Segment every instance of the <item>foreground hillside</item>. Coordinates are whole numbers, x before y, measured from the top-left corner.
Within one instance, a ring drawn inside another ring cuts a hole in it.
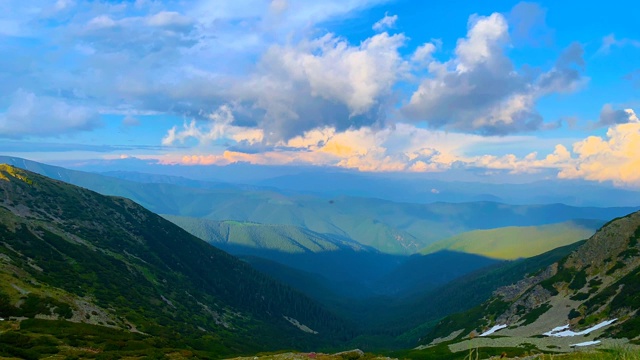
[[[623,344],[640,345],[640,321],[637,312],[640,306],[640,211],[607,223],[587,241],[567,256],[511,285],[498,288],[487,302],[465,313],[450,316],[442,320],[423,340],[423,351],[463,351],[470,348],[486,348],[490,354],[491,348],[526,347],[543,351],[568,351],[573,347]]]
[[[0,355],[32,358],[38,354],[64,352],[72,354],[90,351],[111,354],[114,358],[126,354],[143,354],[150,349],[165,352],[174,349],[187,349],[200,357],[216,357],[222,355],[313,344],[317,347],[348,338],[351,334],[347,324],[299,293],[255,271],[248,265],[194,237],[178,227],[127,199],[108,197],[6,165],[0,165],[0,319],[4,317]]]

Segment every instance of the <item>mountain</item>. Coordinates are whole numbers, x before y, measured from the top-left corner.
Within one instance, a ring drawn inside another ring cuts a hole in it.
[[[130,158],[96,164],[68,162],[68,167],[81,171],[98,172],[125,179],[141,182],[165,182],[182,185],[180,178],[197,179],[202,182],[243,184],[259,187],[284,190],[330,198],[344,196],[377,198],[397,202],[415,202],[419,203],[491,201],[514,204],[547,204],[562,203],[574,206],[634,206],[640,203],[640,193],[631,189],[618,188],[606,183],[594,183],[589,181],[560,179],[533,181],[512,176],[509,183],[487,183],[487,178],[468,171],[451,171],[447,173],[414,174],[408,173],[369,173],[343,169],[296,166],[265,166],[237,163],[224,166],[168,166]],[[452,178],[467,179],[467,181],[457,181]]]
[[[593,219],[606,220],[635,211],[639,208],[613,208],[575,207],[559,204],[535,205],[511,205],[485,201],[465,203],[434,203],[426,204],[393,202],[379,199],[341,196],[329,199],[312,195],[284,193],[264,190],[218,189],[195,188],[161,183],[139,183],[96,174],[74,171],[15,158],[10,158],[12,164],[108,195],[122,196],[132,199],[153,212],[169,215],[204,218],[217,221],[230,220],[268,224],[292,225],[308,229],[316,233],[337,235],[390,254],[412,254],[435,242],[467,231],[512,226],[536,226],[578,219]]]
[[[497,289],[491,298],[483,304],[465,313],[450,316],[440,321],[430,334],[423,339],[424,351],[445,345],[453,352],[476,347],[515,347],[527,342],[530,347],[545,351],[569,351],[572,344],[610,344],[629,342],[640,345],[640,321],[636,314],[640,301],[640,211],[607,223],[590,238],[566,257],[510,285]],[[498,338],[492,338],[481,334],[492,329]]]
[[[213,220],[165,215],[164,217],[194,235],[222,249],[232,249],[240,247],[253,248],[257,250],[268,250],[289,253],[303,253],[308,252],[312,253],[343,250],[360,251],[372,251],[373,249],[364,246],[350,239],[341,238],[335,235],[327,234],[320,234],[304,228],[290,225],[264,224],[242,221],[217,221]]]
[[[201,358],[216,357],[222,355],[312,345],[319,348],[351,337],[350,325],[300,293],[256,271],[249,265],[189,234],[177,226],[127,199],[106,196],[7,165],[0,165],[0,309],[0,316],[14,324],[9,335],[1,334],[0,354],[31,358],[46,351],[110,353],[113,358],[133,354],[145,354],[152,350],[164,352],[183,349]],[[28,355],[19,353],[32,343]],[[38,350],[43,341],[47,348]]]
[[[392,173],[356,173],[345,171],[340,172],[327,170],[317,171],[303,170],[295,174],[285,174],[254,182],[255,185],[284,189],[332,197],[347,196],[370,197],[399,202],[415,202],[419,203],[442,202],[457,202],[492,201],[513,204],[548,204],[561,203],[574,206],[634,206],[640,203],[640,193],[634,190],[617,188],[607,185],[577,180],[545,180],[523,183],[488,183],[479,178],[477,182],[433,178],[433,173],[428,177],[422,174]],[[460,174],[459,178],[470,178],[468,174]]]
[[[589,237],[606,222],[600,220],[574,220],[566,222],[536,226],[511,226],[494,229],[469,231],[434,243],[421,250],[420,253],[427,254],[444,250],[448,250],[480,255],[498,259],[514,259],[534,256],[561,246],[567,245]]]
[[[497,263],[498,261],[487,257],[450,251],[441,251],[426,255],[415,255],[407,257],[384,254],[351,240],[328,234],[319,234],[306,229],[288,225],[276,225],[231,221],[216,221],[204,219],[172,216],[165,215],[164,217],[205,241],[232,254],[245,258],[249,256],[253,265],[259,264],[258,269],[315,297],[319,293],[298,281],[291,284],[289,275],[278,266],[268,261],[262,263],[259,259],[274,261],[288,268],[289,272],[298,270],[300,275],[306,273],[315,274],[326,282],[324,286],[329,292],[352,298],[386,295],[391,296],[405,296],[426,291],[481,268]]]
[[[528,274],[535,273],[564,257],[580,246],[582,241],[570,245],[558,248],[530,258],[498,262],[434,287],[427,287],[425,292],[416,292],[404,298],[387,298],[376,300],[369,299],[367,312],[360,311],[359,323],[366,324],[367,332],[353,341],[352,346],[366,348],[370,346],[377,348],[415,347],[419,340],[425,338],[425,334],[430,332],[443,317],[460,312],[464,312],[480,305],[489,299],[494,291],[501,287],[514,283]],[[407,355],[398,353],[399,358],[418,358],[426,356],[419,354]],[[458,254],[469,257],[474,255],[460,253]],[[458,264],[454,262],[448,266],[452,267]],[[429,354],[425,357],[430,359],[433,354]]]

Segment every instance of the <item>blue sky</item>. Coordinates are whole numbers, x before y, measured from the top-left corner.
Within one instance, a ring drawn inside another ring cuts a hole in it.
[[[640,5],[630,1],[587,2],[576,5],[570,2],[460,1],[441,2],[365,0],[296,1],[292,0],[96,1],[7,1],[0,6],[0,153],[48,162],[99,161],[133,157],[163,164],[220,166],[238,162],[266,165],[307,165],[351,169],[359,171],[436,173],[465,169],[497,176],[518,175],[611,182],[619,186],[640,187],[640,122],[636,114],[640,100],[640,40],[635,23]]]

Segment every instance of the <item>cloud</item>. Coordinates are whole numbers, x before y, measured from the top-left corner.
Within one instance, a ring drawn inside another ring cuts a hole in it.
[[[602,109],[600,113],[599,121],[594,125],[597,127],[606,127],[618,124],[623,124],[635,121],[637,117],[632,109],[617,110],[613,109],[612,104],[605,104]]]
[[[168,146],[178,143],[182,143],[191,138],[195,139],[202,144],[206,144],[221,139],[228,139],[233,140],[239,143],[246,143],[253,144],[261,142],[264,136],[262,130],[236,126],[233,125],[234,117],[230,106],[226,105],[220,107],[217,111],[209,115],[207,121],[201,121],[202,125],[199,125],[197,121],[193,120],[188,123],[184,123],[182,129],[175,127],[171,128],[162,140],[162,144]]]
[[[396,22],[398,18],[399,17],[396,15],[389,16],[387,12],[385,15],[382,19],[375,23],[372,27],[373,30],[378,31],[385,31],[383,30],[394,28]]]
[[[575,155],[575,164],[562,169],[558,174],[558,178],[573,179],[578,178],[597,181],[611,181],[617,185],[640,186],[640,137],[640,121],[632,110],[628,110],[628,122],[611,126],[604,137],[590,136],[585,139],[574,144],[572,149]]]
[[[0,137],[9,138],[37,137],[54,136],[61,134],[92,130],[102,125],[100,117],[94,110],[86,107],[70,104],[61,99],[43,96],[37,96],[33,93],[22,90],[18,90],[13,96],[12,101],[5,112],[0,113]]]
[[[572,44],[561,54],[553,68],[536,76],[523,72],[518,72],[511,61],[505,54],[505,49],[510,43],[507,22],[503,15],[495,13],[487,17],[472,16],[469,21],[469,28],[466,38],[459,39],[455,51],[455,56],[444,62],[433,61],[429,65],[429,76],[424,78],[402,111],[408,118],[418,122],[425,121],[432,127],[489,135],[504,135],[512,133],[537,130],[546,127],[541,116],[536,109],[536,102],[540,97],[553,93],[562,93],[576,91],[585,81],[581,76],[581,68],[584,64],[582,58],[583,50],[579,44]]]
[[[351,45],[344,39],[328,34],[318,38],[287,46],[275,45],[266,52],[259,64],[258,71],[245,82],[235,87],[234,91],[243,103],[264,111],[264,116],[256,120],[260,128],[264,129],[266,140],[271,143],[292,138],[312,129],[330,126],[340,130],[382,123],[393,87],[407,67],[398,50],[405,42],[405,36],[381,33],[365,40],[358,45]]]
[[[536,3],[526,2],[519,2],[507,15],[508,22],[511,26],[511,34],[513,41],[516,46],[521,45],[526,45],[538,47],[543,46],[548,46],[553,42],[554,32],[546,23],[546,10]]]
[[[521,174],[546,173],[555,174],[561,179],[582,179],[596,181],[610,181],[619,186],[631,186],[640,187],[640,148],[640,121],[632,110],[628,110],[628,123],[611,125],[605,137],[592,136],[576,141],[569,147],[557,143],[548,154],[539,155],[536,151],[520,157],[512,153],[497,155],[484,153],[469,155],[470,150],[492,147],[507,148],[509,144],[536,143],[542,145],[550,143],[539,138],[520,136],[484,136],[450,133],[437,130],[421,129],[408,124],[396,124],[394,128],[374,129],[365,127],[338,132],[333,128],[315,129],[282,143],[276,147],[255,153],[229,150],[225,150],[218,154],[196,154],[164,158],[164,163],[201,164],[227,164],[238,162],[267,165],[309,165],[332,166],[365,171],[388,172],[440,172],[453,169],[494,173]]]
[[[597,53],[606,55],[610,53],[611,49],[615,47],[624,47],[629,46],[636,47],[640,47],[640,41],[632,39],[626,38],[620,39],[616,39],[614,34],[610,34],[602,38],[602,43]]]
[[[381,110],[394,80],[389,78],[382,62],[389,60],[384,46],[402,42],[401,35],[381,35],[361,44],[352,44],[332,34],[324,44],[317,25],[331,20],[348,18],[358,11],[388,1],[384,0],[332,0],[304,3],[281,0],[267,2],[263,0],[170,2],[147,1],[123,2],[33,1],[28,8],[13,0],[0,4],[4,16],[0,14],[0,33],[33,37],[35,46],[14,46],[6,42],[0,43],[0,50],[13,53],[12,57],[0,59],[0,96],[6,97],[22,88],[40,97],[63,93],[68,100],[105,113],[151,113],[175,115],[205,121],[208,115],[223,105],[232,104],[236,125],[265,125],[273,135],[269,135],[273,140],[302,133],[311,124],[339,124],[338,128],[375,123],[384,118]],[[302,56],[305,51],[310,55],[322,54],[305,66],[304,74],[298,77],[291,68],[287,73],[271,73],[283,69],[276,55],[269,53],[279,49],[285,50],[293,63],[314,58]],[[335,86],[322,81],[316,72],[334,70],[328,62],[337,61],[339,76],[348,76]],[[269,91],[280,90],[269,86],[292,86],[269,98],[243,84],[270,80],[265,86]],[[384,78],[377,82],[362,78],[370,75],[369,71],[380,71]],[[353,66],[363,65],[361,79]],[[296,103],[290,111],[285,108],[289,100]],[[292,115],[281,120],[275,118],[284,113]],[[281,125],[291,125],[291,130],[279,130]]]
[[[416,64],[421,65],[428,65],[433,59],[433,54],[440,46],[440,41],[434,41],[425,43],[417,48],[414,52],[411,57],[411,61]]]
[[[124,117],[122,121],[122,125],[126,127],[139,126],[140,126],[140,120],[130,115],[128,115]]]
[[[282,140],[274,146],[255,151],[231,148],[222,151],[212,150],[212,154],[192,154],[165,160],[188,164],[227,164],[239,161],[255,164],[298,164],[341,167],[363,171],[391,171],[438,172],[450,169],[457,164],[475,166],[478,158],[474,156],[470,157],[465,155],[468,150],[476,146],[495,144],[516,144],[526,141],[535,141],[530,137],[485,137],[477,135],[449,133],[437,130],[421,129],[409,124],[397,123],[393,127],[377,128],[368,127],[354,128],[338,131],[333,127],[313,129],[288,140]],[[199,151],[207,151],[201,147]]]

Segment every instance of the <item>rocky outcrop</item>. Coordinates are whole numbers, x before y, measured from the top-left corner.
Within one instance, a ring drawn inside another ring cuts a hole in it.
[[[541,272],[539,273],[521,280],[514,284],[501,287],[494,291],[493,295],[497,297],[502,297],[502,300],[506,302],[510,302],[515,300],[532,287],[537,284],[554,276],[558,271],[558,264],[554,263]]]

